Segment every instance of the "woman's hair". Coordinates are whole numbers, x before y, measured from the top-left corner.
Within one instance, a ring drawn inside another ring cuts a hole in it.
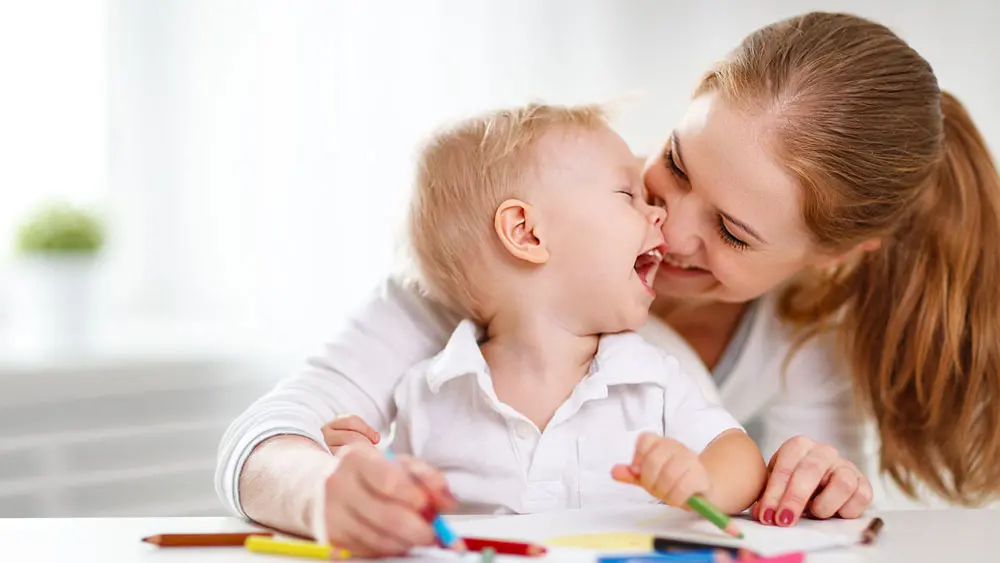
[[[715,92],[734,106],[768,120],[776,157],[804,188],[803,215],[815,242],[826,250],[846,252],[865,240],[880,239],[879,249],[855,255],[831,273],[811,272],[792,282],[780,301],[781,316],[802,329],[803,338],[834,327],[847,349],[855,391],[879,425],[882,467],[907,494],[915,496],[921,483],[950,501],[971,505],[988,501],[1000,494],[1000,178],[983,139],[959,100],[940,90],[930,64],[885,26],[848,14],[812,13],[773,24],[751,34],[700,83],[697,94]]]

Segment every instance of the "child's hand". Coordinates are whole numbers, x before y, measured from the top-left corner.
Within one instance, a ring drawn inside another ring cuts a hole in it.
[[[341,415],[325,425],[322,429],[324,440],[331,452],[336,455],[339,449],[350,444],[369,445],[373,446],[379,443],[380,435],[359,417],[355,415]]]
[[[686,509],[686,502],[693,494],[709,494],[711,486],[709,475],[697,454],[676,440],[644,432],[637,441],[635,454],[631,465],[619,464],[612,467],[612,477],[617,481],[641,486],[654,496],[669,505]]]

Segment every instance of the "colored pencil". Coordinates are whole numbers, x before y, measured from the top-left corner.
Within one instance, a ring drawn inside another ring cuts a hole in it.
[[[448,525],[439,513],[433,519],[431,523],[436,537],[441,546],[445,548],[450,548],[459,551],[464,551],[467,547]],[[384,453],[388,459],[395,460],[396,458],[393,452],[387,449]],[[426,488],[419,478],[410,474],[414,481],[426,491]]]
[[[689,507],[712,523],[727,534],[738,539],[742,539],[744,535],[738,528],[729,516],[721,511],[700,495],[694,495],[688,499],[687,503]]]
[[[269,532],[247,532],[245,533],[198,533],[176,534],[162,534],[150,536],[142,539],[141,541],[162,547],[222,547],[243,546],[247,538],[253,536],[271,537],[273,534]]]
[[[873,519],[862,533],[861,543],[867,545],[874,543],[884,524],[883,519],[877,517]]]
[[[734,557],[738,556],[744,550],[740,548],[725,546],[720,546],[712,544],[693,541],[686,541],[660,537],[655,537],[653,543],[653,549],[658,552],[667,554],[692,551],[717,550],[721,550]]]
[[[529,543],[491,539],[489,538],[478,538],[464,537],[463,540],[468,550],[474,552],[480,552],[489,549],[493,549],[496,554],[509,555],[530,556],[540,556],[545,554],[548,550],[543,546]]]
[[[691,551],[693,552],[665,554],[667,553],[649,554],[630,554],[603,556],[597,557],[597,563],[719,563],[732,560],[724,552],[718,551]]]
[[[254,553],[291,556],[313,559],[338,560],[350,558],[351,553],[347,550],[328,545],[324,545],[312,542],[278,540],[260,536],[251,536],[246,539],[245,544],[246,549]]]

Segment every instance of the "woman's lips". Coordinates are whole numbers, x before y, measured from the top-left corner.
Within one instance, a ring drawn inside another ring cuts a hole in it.
[[[668,255],[663,258],[657,275],[665,275],[683,277],[697,277],[711,274],[708,270],[695,266],[685,264]]]

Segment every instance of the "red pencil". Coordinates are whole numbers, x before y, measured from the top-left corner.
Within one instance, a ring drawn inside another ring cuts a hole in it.
[[[253,535],[266,536],[270,537],[274,534],[267,532],[250,532],[246,533],[206,533],[184,534],[161,534],[143,538],[141,541],[162,547],[242,547],[247,537]]]
[[[463,538],[468,550],[475,552],[481,551],[487,548],[492,548],[496,554],[511,555],[518,555],[531,557],[544,555],[547,551],[545,547],[540,545],[513,541],[508,541],[486,538],[467,538]]]

